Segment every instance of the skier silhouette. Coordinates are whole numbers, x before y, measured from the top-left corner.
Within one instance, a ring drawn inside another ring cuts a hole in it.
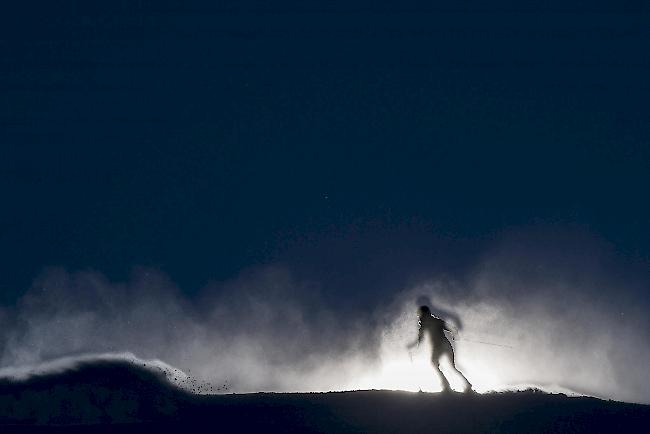
[[[443,320],[433,315],[428,306],[424,305],[418,308],[419,325],[418,336],[416,340],[406,347],[410,349],[420,344],[426,331],[428,334],[433,348],[431,360],[434,370],[442,384],[444,393],[450,391],[450,386],[448,381],[440,369],[440,360],[445,353],[448,356],[451,367],[463,378],[466,384],[465,392],[470,392],[472,386],[464,375],[455,367],[454,352],[453,347],[445,335],[444,331],[452,332],[452,338],[454,332],[452,327]]]

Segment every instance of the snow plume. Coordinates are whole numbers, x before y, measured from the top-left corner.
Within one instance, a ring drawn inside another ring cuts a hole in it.
[[[128,283],[112,283],[99,273],[90,271],[71,273],[58,269],[46,270],[13,310],[4,310],[4,343],[0,363],[1,367],[31,365],[69,355],[129,351],[144,359],[160,359],[191,375],[216,384],[230,384],[229,391],[303,391],[342,388],[356,372],[339,368],[355,360],[354,366],[362,369],[372,348],[372,336],[361,334],[354,322],[338,317],[333,311],[324,309],[316,290],[294,282],[286,271],[270,267],[246,274],[231,282],[209,285],[196,298],[188,299],[161,273],[149,270],[137,270]]]
[[[626,271],[620,273],[601,244],[584,241],[565,243],[550,242],[544,234],[519,233],[509,236],[485,252],[478,264],[461,278],[432,276],[372,301],[362,313],[336,307],[345,299],[329,300],[314,282],[297,281],[287,269],[269,266],[251,270],[230,281],[211,284],[192,297],[185,296],[161,271],[137,269],[128,282],[112,282],[96,271],[70,272],[60,269],[46,270],[16,305],[0,310],[0,366],[5,374],[52,360],[73,355],[130,352],[140,359],[158,359],[192,377],[216,385],[228,384],[229,392],[276,391],[318,391],[373,388],[440,390],[429,364],[426,347],[410,355],[404,346],[416,337],[416,305],[429,303],[433,311],[461,328],[456,345],[456,363],[479,391],[526,385],[545,386],[555,390],[563,388],[613,399],[650,403],[650,384],[644,368],[650,363],[650,330],[645,281]],[[452,375],[452,387],[461,385]]]

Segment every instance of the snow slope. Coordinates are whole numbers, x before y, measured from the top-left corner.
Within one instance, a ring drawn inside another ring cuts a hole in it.
[[[180,373],[175,384],[173,368],[126,358],[83,358],[68,366],[0,378],[0,432],[124,432],[208,430],[212,432],[371,432],[384,433],[559,432],[646,432],[650,422],[650,406],[601,400],[589,397],[571,397],[532,390],[519,392],[504,392],[480,395],[415,393],[395,391],[364,391],[282,394],[267,393],[249,394],[204,394],[196,394],[177,380],[190,381]]]

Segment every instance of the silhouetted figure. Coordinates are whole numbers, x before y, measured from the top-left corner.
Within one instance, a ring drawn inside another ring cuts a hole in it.
[[[451,367],[463,378],[466,383],[465,391],[471,391],[471,385],[465,376],[456,368],[455,364],[453,347],[443,332],[448,331],[453,334],[452,328],[443,320],[437,317],[433,316],[428,306],[423,306],[418,307],[419,327],[417,340],[407,346],[409,349],[419,345],[424,337],[425,332],[428,333],[433,349],[431,359],[434,370],[441,382],[445,392],[450,391],[450,386],[448,381],[440,369],[440,360],[444,354],[448,355]]]

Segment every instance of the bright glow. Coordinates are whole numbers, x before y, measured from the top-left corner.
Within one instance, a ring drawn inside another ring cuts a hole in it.
[[[440,386],[434,376],[431,366],[426,360],[421,357],[414,357],[412,361],[409,358],[408,354],[405,349],[401,354],[398,353],[384,356],[378,370],[362,379],[358,387],[364,389],[381,389],[415,391],[437,391],[441,390]]]
[[[441,383],[432,366],[431,360],[432,348],[425,339],[420,347],[409,354],[405,344],[413,341],[417,333],[417,319],[413,312],[407,310],[386,328],[383,335],[376,367],[347,387],[351,389],[381,389],[430,392],[442,391]],[[489,346],[475,342],[461,340],[454,342],[456,366],[467,378],[477,392],[505,389],[508,385],[498,373],[503,371],[504,365],[510,373],[518,369],[511,349],[494,346]],[[461,392],[466,384],[452,369],[447,358],[443,356],[440,366],[453,389]]]
[[[425,345],[410,358],[407,350],[403,348],[399,351],[384,354],[377,370],[363,377],[350,388],[367,389],[382,389],[411,391],[438,392],[443,389],[430,361],[430,347]],[[472,384],[475,391],[480,392],[502,388],[497,375],[478,360],[472,360],[470,348],[465,348],[462,352],[467,361],[457,366],[467,377]],[[446,357],[441,361],[441,369],[448,379],[452,388],[457,391],[462,391],[465,385],[461,378],[452,370]]]

